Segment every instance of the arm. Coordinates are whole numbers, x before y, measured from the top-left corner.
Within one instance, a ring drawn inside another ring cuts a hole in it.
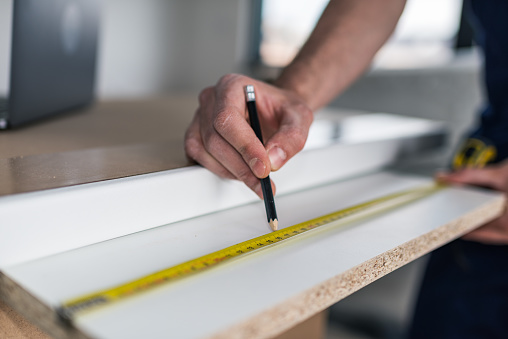
[[[391,35],[402,12],[405,4],[405,0],[388,0],[384,1],[368,0],[357,1],[331,0],[308,40],[291,64],[287,67],[276,81],[277,86],[294,91],[302,97],[312,110],[322,107],[344,90],[368,67],[375,54]]]
[[[204,89],[199,96],[199,107],[186,135],[185,146],[187,156],[220,176],[241,180],[261,197],[259,179],[280,168],[304,146],[313,117],[312,111],[324,105],[354,81],[369,64],[374,54],[391,34],[403,9],[406,0],[331,0],[309,39],[293,62],[285,69],[273,86],[244,76],[231,74],[221,78],[215,86]],[[243,86],[254,84],[265,147],[257,138],[247,122]]]

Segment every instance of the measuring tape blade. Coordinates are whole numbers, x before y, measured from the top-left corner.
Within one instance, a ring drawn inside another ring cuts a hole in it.
[[[57,312],[63,320],[71,321],[77,313],[114,302],[124,298],[204,271],[222,264],[270,247],[314,230],[346,225],[354,221],[398,207],[438,191],[442,186],[438,184],[433,185],[416,188],[388,195],[359,204],[316,218],[258,237],[240,243],[159,271],[121,285],[99,291],[66,301],[57,308]]]

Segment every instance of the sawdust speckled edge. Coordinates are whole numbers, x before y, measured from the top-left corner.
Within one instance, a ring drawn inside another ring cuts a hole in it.
[[[318,285],[287,300],[257,315],[238,323],[232,327],[211,335],[208,339],[269,338],[285,332],[291,328],[369,284],[402,266],[459,237],[477,227],[501,215],[504,210],[506,202],[505,197],[499,197],[453,221],[379,255]],[[54,310],[47,306],[0,271],[0,299],[25,317],[31,322],[56,339],[64,338],[83,339],[91,339],[88,335],[77,329],[62,322]]]
[[[458,218],[419,237],[400,245],[377,256],[318,285],[289,299],[284,302],[261,313],[220,332],[214,334],[208,339],[270,338],[282,333],[315,314],[325,309],[385,275],[484,224],[500,216],[504,212],[506,201],[505,197],[500,197]]]
[[[65,338],[82,339],[91,339],[81,331],[70,325],[65,323],[61,320],[53,309],[43,303],[34,296],[28,292],[21,286],[12,280],[0,271],[0,301],[2,301],[24,317],[30,322],[35,325],[55,339]]]

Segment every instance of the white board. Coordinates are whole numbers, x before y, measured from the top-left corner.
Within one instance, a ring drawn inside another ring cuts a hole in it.
[[[316,300],[307,300],[307,292],[388,251],[433,232],[490,203],[502,200],[499,194],[485,191],[459,188],[448,188],[431,196],[376,217],[355,223],[348,228],[322,233],[270,249],[190,278],[150,291],[77,317],[76,326],[89,335],[99,338],[200,338],[215,335],[234,337],[240,335],[231,328],[254,318],[259,326],[280,326],[276,329],[256,329],[260,333],[272,333],[284,329],[281,324],[292,325],[317,309],[337,300],[340,294],[332,289],[329,296],[316,295]],[[118,284],[269,232],[261,201],[250,204],[159,227],[67,252],[4,268],[3,272],[45,303],[55,307],[64,300]],[[387,173],[378,173],[342,182],[337,182],[281,196],[276,200],[281,227],[286,227],[352,205],[390,193],[428,183],[430,179]],[[267,321],[262,321],[263,314],[289,302],[297,314],[274,312]],[[368,282],[375,278],[375,272],[365,272],[354,278]],[[459,234],[449,234],[441,240],[446,241]],[[344,289],[350,284],[352,293],[354,284],[344,280]],[[294,308],[295,303],[301,303],[302,309]]]
[[[248,203],[259,202],[259,198],[240,182],[220,179],[205,169],[197,166],[63,188],[0,197],[0,214],[3,218],[0,227],[0,270],[4,267],[145,230],[151,228]],[[421,138],[432,136],[442,137],[443,127],[441,123],[420,119],[384,114],[368,114],[343,118],[335,115],[316,121],[310,134],[307,149],[290,160],[284,168],[272,175],[279,194],[283,194],[333,181],[374,171],[392,163],[408,144],[413,145]]]

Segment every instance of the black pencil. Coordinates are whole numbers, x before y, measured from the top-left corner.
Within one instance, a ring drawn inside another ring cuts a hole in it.
[[[271,184],[270,178],[268,175],[266,178],[260,179],[268,222],[270,226],[273,231],[277,230],[278,226],[278,222],[274,199]],[[245,88],[246,103],[249,116],[250,124],[259,140],[264,144],[259,120],[256,106],[254,89],[254,85],[246,85]]]

